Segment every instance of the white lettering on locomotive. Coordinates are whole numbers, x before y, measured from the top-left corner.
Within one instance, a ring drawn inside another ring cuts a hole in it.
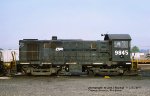
[[[63,48],[60,48],[58,47],[54,50],[59,51],[63,51]]]
[[[115,55],[128,55],[129,54],[128,50],[115,50]]]

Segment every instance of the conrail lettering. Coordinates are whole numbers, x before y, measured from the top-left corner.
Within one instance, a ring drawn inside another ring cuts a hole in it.
[[[59,51],[63,51],[63,48],[57,48],[54,50]]]

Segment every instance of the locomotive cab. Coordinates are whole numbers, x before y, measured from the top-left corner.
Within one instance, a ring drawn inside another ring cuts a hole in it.
[[[130,58],[130,45],[131,39],[130,35],[126,34],[108,34],[105,36],[105,40],[109,40],[109,41],[111,45],[111,49],[110,47],[112,60],[114,62],[121,62],[126,61],[127,62],[131,61]]]
[[[130,50],[131,44],[130,46],[131,42],[131,38],[130,35],[126,34],[106,34],[104,40],[107,40],[109,42],[110,46],[110,57],[111,57],[110,59],[112,66],[115,66],[115,68],[121,69],[123,74],[127,74],[125,73],[129,74],[127,72],[131,70],[131,65],[132,67],[131,62],[130,54]]]

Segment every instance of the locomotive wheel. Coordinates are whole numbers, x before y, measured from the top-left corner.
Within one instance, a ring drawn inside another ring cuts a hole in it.
[[[23,75],[32,75],[28,73],[27,74],[26,70],[22,69],[21,72]]]
[[[61,75],[61,69],[58,70],[56,75],[59,76]]]
[[[94,74],[93,70],[88,70],[87,73],[88,76],[93,76]]]
[[[28,73],[27,70],[29,67],[26,65],[24,65],[23,67],[22,65],[21,72],[23,75],[27,75],[30,76],[31,74],[32,73]]]
[[[121,76],[122,76],[125,74],[123,73],[118,74]]]

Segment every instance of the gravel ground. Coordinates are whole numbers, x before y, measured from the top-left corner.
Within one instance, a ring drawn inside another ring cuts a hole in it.
[[[103,77],[98,76],[94,77],[88,77],[84,76],[80,77],[71,76],[62,76],[58,77],[54,76],[15,76],[17,77],[13,77],[10,79],[0,79],[0,96],[150,96],[150,77],[146,77],[136,76],[133,77],[129,76],[117,76],[111,77],[108,79],[106,79]]]

